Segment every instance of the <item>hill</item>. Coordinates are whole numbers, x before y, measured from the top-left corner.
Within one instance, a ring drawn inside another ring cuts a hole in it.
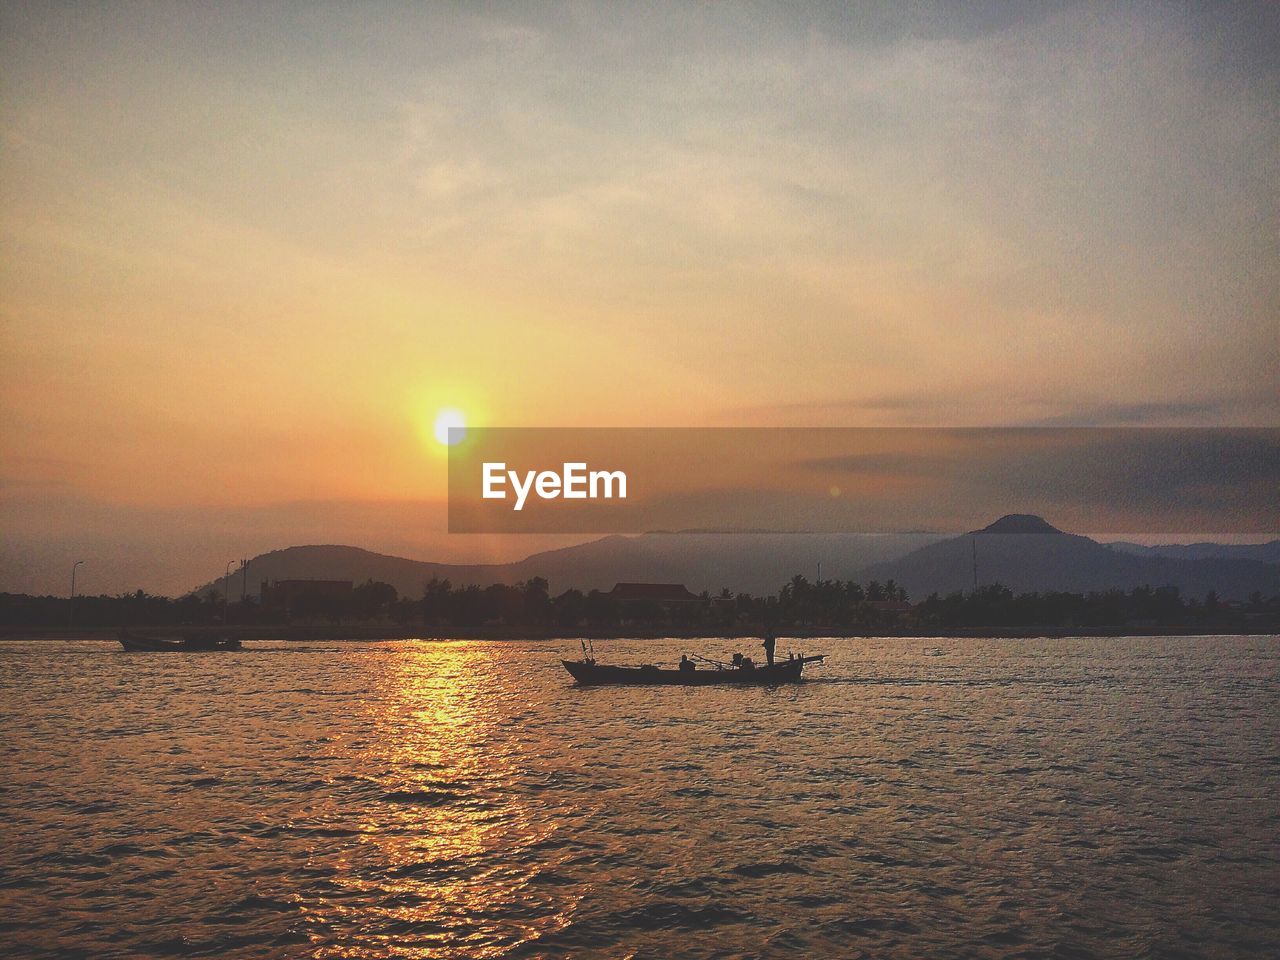
[[[1167,548],[1133,549],[1134,545],[1110,545],[1059,530],[1040,517],[1012,514],[971,533],[948,539],[926,534],[883,536],[847,534],[725,533],[651,533],[638,536],[610,536],[574,546],[532,554],[521,561],[503,564],[446,564],[384,555],[342,545],[297,546],[264,554],[250,561],[246,592],[257,596],[261,580],[310,579],[379,580],[393,584],[402,596],[418,596],[430,578],[448,579],[454,586],[513,583],[539,576],[549,580],[553,594],[571,588],[608,590],[618,581],[680,582],[695,592],[721,590],[770,595],[795,574],[832,579],[897,580],[916,601],[934,592],[945,593],[973,588],[975,552],[979,584],[1001,583],[1017,592],[1056,590],[1082,592],[1148,585],[1177,585],[1187,596],[1201,596],[1213,589],[1224,599],[1244,599],[1257,590],[1267,596],[1280,592],[1280,565],[1262,560],[1269,545],[1195,545],[1183,552]],[[207,582],[198,592],[222,588],[220,578]],[[241,585],[233,574],[231,592],[236,597]]]
[[[943,594],[972,589],[976,580],[981,585],[1000,583],[1017,593],[1049,590],[1083,592],[1148,585],[1153,587],[1175,585],[1187,596],[1202,596],[1213,589],[1224,599],[1244,599],[1257,590],[1267,596],[1280,592],[1280,566],[1246,556],[1168,556],[1158,553],[1134,552],[1105,545],[1087,537],[1061,532],[1039,517],[1011,514],[980,530],[924,546],[901,557],[868,566],[860,579],[895,579],[916,600],[935,592]]]
[[[257,597],[262,580],[305,579],[348,579],[358,583],[371,578],[392,584],[404,596],[420,596],[424,584],[433,577],[449,580],[454,586],[517,582],[538,576],[548,580],[554,593],[571,588],[608,590],[618,581],[681,582],[695,592],[717,592],[725,586],[736,592],[771,594],[798,571],[815,578],[820,564],[823,577],[852,578],[868,564],[897,557],[938,537],[926,534],[890,535],[755,533],[693,533],[652,533],[634,537],[610,536],[570,547],[537,553],[508,564],[446,564],[389,556],[343,545],[296,546],[260,555],[249,562],[246,593]],[[222,590],[221,577],[207,582],[196,591]],[[231,596],[238,597],[241,584],[236,573],[231,578]]]
[[[1249,559],[1275,564],[1280,563],[1280,540],[1272,540],[1264,543],[1248,544],[1225,544],[1206,542],[1182,544],[1145,545],[1121,541],[1107,544],[1110,548],[1140,556],[1182,559],[1212,559],[1216,558]]]

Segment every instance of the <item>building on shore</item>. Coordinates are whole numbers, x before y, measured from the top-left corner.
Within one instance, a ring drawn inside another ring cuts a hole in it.
[[[618,603],[620,612],[629,612],[643,608],[650,608],[655,605],[668,613],[689,604],[698,603],[700,598],[688,590],[683,584],[666,583],[618,582],[607,595]]]

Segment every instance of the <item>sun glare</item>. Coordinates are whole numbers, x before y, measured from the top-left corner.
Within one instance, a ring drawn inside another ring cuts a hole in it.
[[[465,420],[462,412],[456,409],[449,408],[439,411],[434,422],[434,436],[439,443],[448,446],[458,443],[465,435]]]

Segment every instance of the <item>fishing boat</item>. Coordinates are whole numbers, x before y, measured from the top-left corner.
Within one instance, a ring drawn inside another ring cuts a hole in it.
[[[192,635],[178,639],[167,639],[137,634],[127,630],[122,630],[117,638],[126,652],[196,652],[241,650],[242,643],[237,639],[205,634]]]
[[[577,661],[562,660],[563,666],[580,685],[670,685],[693,686],[728,685],[774,685],[801,681],[804,664],[824,661],[824,654],[776,661],[773,665],[749,666],[732,666],[704,660],[712,666],[708,669],[663,669],[655,665],[619,666],[598,664],[592,656]]]

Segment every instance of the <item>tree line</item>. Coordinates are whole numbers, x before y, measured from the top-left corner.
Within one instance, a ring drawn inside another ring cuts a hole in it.
[[[260,603],[255,597],[228,603],[215,591],[172,598],[137,592],[115,596],[58,597],[0,594],[0,627],[90,628],[329,623],[393,623],[407,627],[419,624],[438,630],[502,626],[560,633],[666,629],[712,633],[802,630],[836,633],[995,629],[1139,627],[1150,629],[1221,625],[1280,624],[1280,598],[1256,594],[1245,604],[1224,604],[1213,592],[1202,598],[1185,598],[1176,587],[1120,589],[1087,593],[1053,592],[1016,594],[999,584],[946,595],[933,594],[911,607],[906,590],[894,582],[814,581],[796,575],[774,594],[761,596],[724,590],[679,603],[621,600],[607,592],[571,589],[552,596],[547,580],[537,577],[512,585],[452,585],[449,580],[431,579],[418,597],[402,597],[393,585],[370,579],[344,595],[302,594],[285,606]]]

